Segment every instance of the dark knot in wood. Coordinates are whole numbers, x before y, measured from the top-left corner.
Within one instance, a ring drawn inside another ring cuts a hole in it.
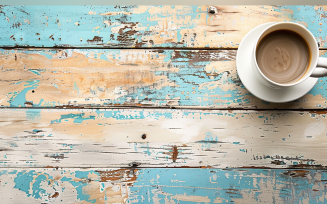
[[[214,14],[218,11],[217,10],[215,7],[211,6],[210,6],[208,10],[208,13],[210,14]]]

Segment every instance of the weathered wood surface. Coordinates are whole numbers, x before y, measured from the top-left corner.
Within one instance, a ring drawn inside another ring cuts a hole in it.
[[[146,169],[30,169],[0,169],[0,202],[5,203],[103,203],[109,204],[114,203],[140,203],[163,204],[188,203],[300,203],[325,203],[327,195],[326,185],[327,175],[326,171],[312,170],[283,170],[261,169],[182,169],[164,169],[160,168]]]
[[[131,166],[148,167],[194,167],[235,168],[241,167],[298,168],[308,168],[325,169],[327,165],[327,159],[325,155],[327,127],[326,112],[322,111],[233,111],[163,110],[136,109],[116,110],[94,110],[18,109],[0,109],[0,167],[44,167],[48,166],[63,167],[127,167]]]
[[[267,103],[252,96],[244,87],[237,76],[235,59],[238,46],[244,35],[256,26],[266,22],[288,21],[301,23],[314,34],[321,49],[320,56],[326,56],[327,40],[327,6],[215,6],[211,8],[217,13],[208,13],[208,6],[0,6],[0,134],[0,203],[7,203],[249,203],[326,203],[327,160],[325,153],[327,138],[327,112],[323,110],[327,107],[326,79],[322,78],[310,92],[299,100],[284,104]],[[164,108],[184,108],[184,110],[162,109]],[[120,109],[93,109],[117,107]],[[228,109],[224,110],[207,110],[203,109]],[[234,110],[230,109],[255,109],[251,110]],[[20,47],[39,47],[30,49]]]
[[[250,109],[325,109],[327,96],[326,85],[327,78],[321,78],[313,89],[303,97],[293,102],[281,104],[267,103],[255,97],[247,91],[238,77],[236,67],[236,51],[232,50],[152,50],[132,49],[118,50],[92,49],[66,49],[62,50],[46,49],[13,49],[13,50],[0,50],[0,107],[60,107],[64,106],[83,107],[158,107],[227,109],[231,108]],[[327,51],[320,51],[320,55],[327,57]]]
[[[0,6],[0,46],[26,46],[49,47],[57,46],[90,47],[119,47],[123,48],[144,47],[215,48],[237,48],[245,34],[256,26],[268,22],[276,22],[289,21],[301,23],[313,33],[322,48],[327,48],[327,25],[326,27],[327,6],[214,6],[215,14],[208,13],[209,6],[125,6],[75,6]]]

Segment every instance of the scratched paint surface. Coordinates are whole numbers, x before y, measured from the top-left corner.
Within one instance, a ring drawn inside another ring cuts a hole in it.
[[[327,94],[325,87],[327,78],[321,78],[313,89],[303,97],[291,103],[279,104],[268,103],[255,97],[246,90],[238,77],[236,69],[236,50],[150,50],[134,49],[118,50],[90,49],[67,49],[63,50],[45,49],[3,50],[0,53],[0,106],[5,107],[59,107],[63,106],[94,107],[128,106],[159,107],[231,108],[251,109],[255,108],[274,109],[323,109],[327,106],[326,102]],[[320,51],[320,56],[327,57],[327,51]]]
[[[144,169],[73,169],[0,169],[0,200],[5,203],[19,203],[23,201],[28,203],[132,203],[172,204],[179,203],[311,203],[326,203],[326,188],[327,172],[319,170],[283,170],[261,169],[167,169],[160,168]]]
[[[190,47],[199,48],[210,47],[214,48],[221,47],[237,48],[245,34],[256,26],[266,22],[289,21],[301,23],[313,33],[321,47],[327,48],[326,38],[327,28],[327,6],[214,6],[217,13],[213,14],[208,13],[208,6],[104,6],[0,6],[0,46],[24,46],[51,47],[55,46],[110,47]]]
[[[323,151],[327,142],[327,123],[325,111],[208,111],[193,110],[135,109],[99,109],[62,110],[50,109],[0,109],[0,167],[43,167],[47,166],[70,167],[127,167],[131,166],[148,167],[204,167],[227,168],[249,167],[292,168],[307,168],[326,169],[327,160]]]

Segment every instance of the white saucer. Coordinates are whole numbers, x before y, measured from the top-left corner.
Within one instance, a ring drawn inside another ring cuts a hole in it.
[[[251,93],[258,98],[268,102],[278,103],[282,103],[292,101],[297,99],[301,97],[311,90],[319,79],[310,77],[301,83],[297,85],[290,87],[282,89],[273,89],[263,84],[255,77],[252,66],[254,66],[252,61],[251,56],[253,52],[253,47],[255,42],[257,38],[264,29],[270,25],[275,23],[265,23],[251,30],[242,40],[239,46],[236,59],[238,75],[246,89]]]

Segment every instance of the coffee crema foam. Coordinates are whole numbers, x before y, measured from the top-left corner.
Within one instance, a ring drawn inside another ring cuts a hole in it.
[[[310,61],[310,49],[308,45],[305,40],[300,35],[295,32],[288,30],[278,30],[270,33],[265,36],[259,43],[256,53],[256,57],[257,63],[261,71],[266,77],[275,82],[282,84],[293,83],[301,79],[302,76],[304,76],[308,68]]]

